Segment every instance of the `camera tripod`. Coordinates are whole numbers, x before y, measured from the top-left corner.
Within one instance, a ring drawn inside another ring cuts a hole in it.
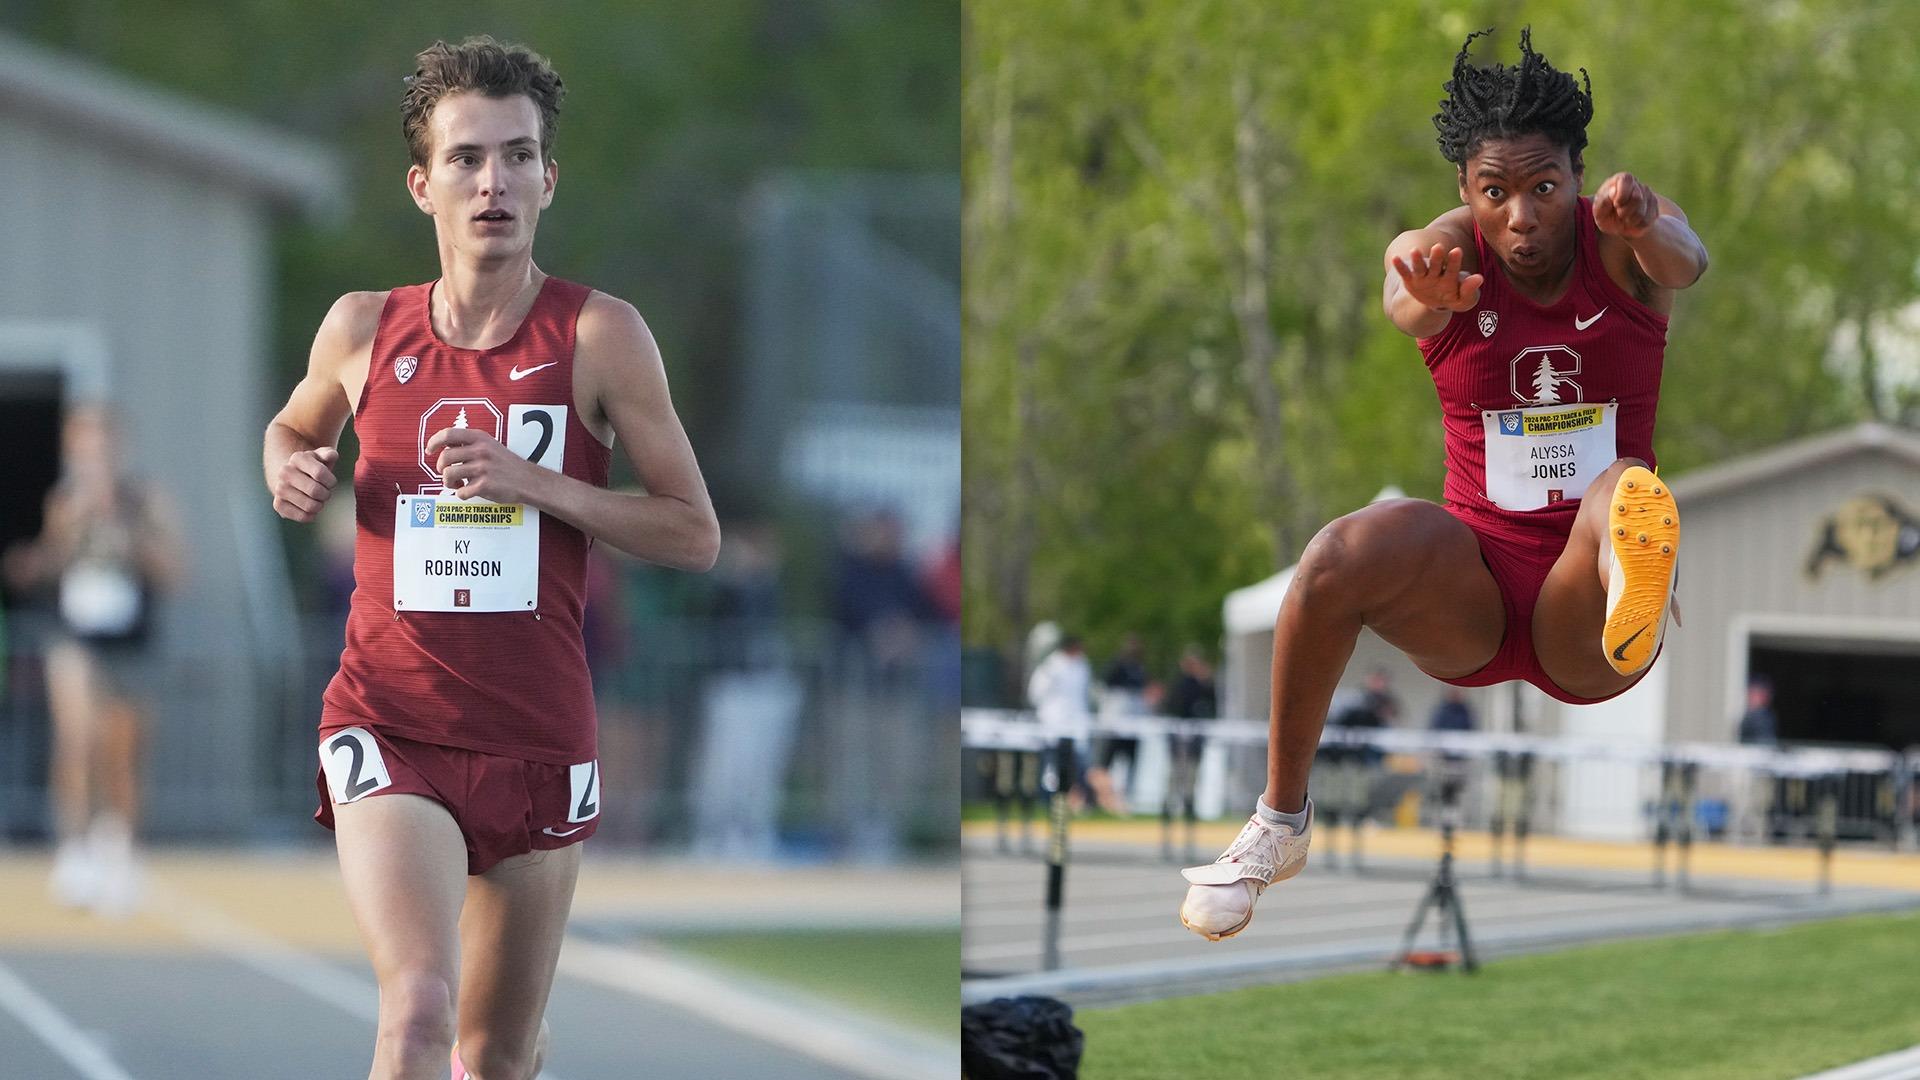
[[[1455,823],[1459,782],[1449,779],[1440,787],[1442,851],[1436,871],[1409,924],[1401,948],[1390,969],[1396,971],[1406,966],[1429,970],[1444,970],[1457,964],[1464,972],[1473,973],[1478,967],[1453,872]],[[1429,910],[1436,911],[1440,949],[1418,952],[1412,948]],[[1459,947],[1457,952],[1447,946],[1451,935],[1457,935]]]

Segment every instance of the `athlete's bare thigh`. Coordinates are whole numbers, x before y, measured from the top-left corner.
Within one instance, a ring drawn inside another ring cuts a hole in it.
[[[334,806],[336,840],[347,898],[386,998],[395,980],[417,981],[424,978],[444,981],[449,1012],[457,986],[459,955],[458,926],[467,877],[465,844],[458,827],[444,806],[420,795],[385,793]]]
[[[1470,528],[1436,504],[1413,498],[1378,502],[1341,519],[1342,542],[1352,551],[1369,553],[1352,568],[1369,579],[1362,583],[1362,623],[1431,675],[1450,678],[1467,675],[1485,666],[1497,653],[1505,631],[1505,613],[1499,587],[1481,557],[1478,540]]]
[[[1565,549],[1550,570],[1537,599],[1532,621],[1533,647],[1541,668],[1559,688],[1577,697],[1600,698],[1611,696],[1634,684],[1645,672],[1622,676],[1607,661],[1601,646],[1607,596],[1599,571],[1600,542],[1606,528],[1608,505],[1618,477],[1628,466],[1646,464],[1638,458],[1622,458],[1597,477],[1587,488]]]
[[[469,881],[466,908],[461,920],[462,965],[459,1016],[460,1043],[463,1063],[483,1076],[507,1075],[530,1068],[574,892],[583,844],[575,844],[555,850],[542,850],[507,859]]]

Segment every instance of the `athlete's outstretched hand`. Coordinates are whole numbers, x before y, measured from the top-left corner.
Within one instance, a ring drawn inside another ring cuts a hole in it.
[[[463,499],[482,498],[498,503],[524,503],[533,471],[542,467],[530,463],[490,435],[474,429],[449,427],[436,433],[426,443],[426,454],[436,456],[436,467],[448,492]]]
[[[275,477],[272,492],[274,510],[283,517],[298,522],[312,522],[330,496],[337,482],[332,467],[338,463],[339,453],[337,447],[325,446],[315,449],[296,452],[283,463]]]
[[[1447,251],[1441,244],[1434,244],[1430,251],[1413,250],[1404,258],[1400,255],[1392,256],[1391,262],[1409,296],[1428,308],[1458,312],[1470,310],[1476,306],[1484,276],[1478,273],[1468,274],[1462,271],[1463,251],[1459,246]]]
[[[1644,235],[1662,215],[1658,199],[1652,189],[1628,173],[1620,172],[1610,177],[1597,188],[1592,202],[1595,225],[1600,231],[1632,240]]]

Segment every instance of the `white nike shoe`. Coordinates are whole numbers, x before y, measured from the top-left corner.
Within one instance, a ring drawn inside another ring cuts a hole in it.
[[[1306,825],[1298,833],[1286,826],[1269,825],[1256,813],[1225,852],[1212,864],[1181,871],[1191,885],[1179,912],[1182,925],[1214,942],[1237,934],[1251,923],[1253,904],[1269,885],[1295,876],[1306,866],[1313,816],[1311,799],[1306,802]]]

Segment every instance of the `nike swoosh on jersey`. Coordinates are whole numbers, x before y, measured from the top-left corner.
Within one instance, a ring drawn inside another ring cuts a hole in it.
[[[557,837],[563,838],[574,834],[586,828],[585,824],[564,832],[558,831],[551,827],[547,827],[543,831],[548,834]]]
[[[536,366],[522,371],[517,365],[510,370],[509,377],[511,381],[517,381],[536,372],[555,365],[559,362],[555,361]]]
[[[1583,320],[1576,315],[1575,319],[1576,329],[1583,331],[1596,322],[1607,312],[1608,308],[1602,308],[1600,312],[1587,319]]]
[[[1651,624],[1647,624],[1642,627],[1617,647],[1612,654],[1614,659],[1622,662],[1626,662],[1625,651]]]

